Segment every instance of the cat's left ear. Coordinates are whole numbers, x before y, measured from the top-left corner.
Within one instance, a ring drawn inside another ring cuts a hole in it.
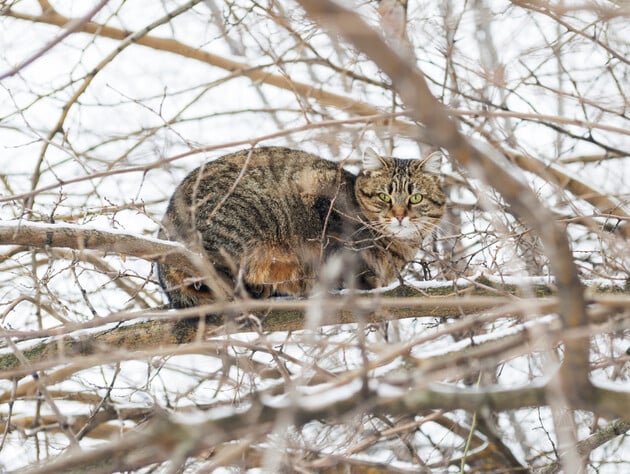
[[[387,167],[387,163],[384,158],[379,155],[373,148],[369,147],[363,152],[362,165],[362,171],[366,172],[370,172],[378,170],[382,168]]]
[[[435,174],[439,174],[440,172],[442,153],[439,151],[437,151],[432,153],[420,161],[418,166],[425,172]]]

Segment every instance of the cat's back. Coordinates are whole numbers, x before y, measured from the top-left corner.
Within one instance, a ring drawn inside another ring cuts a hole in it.
[[[340,190],[346,196],[354,178],[336,163],[322,159],[307,152],[280,147],[262,147],[231,153],[201,166],[189,174],[177,188],[169,204],[164,227],[170,238],[189,240],[193,233],[200,232],[206,250],[220,247],[239,252],[247,241],[266,240],[289,244],[297,238],[312,238],[321,232],[321,196],[334,194]]]
[[[223,156],[218,159],[204,164],[189,174],[179,186],[176,192],[192,202],[196,196],[203,195],[210,201],[214,195],[229,191],[231,196],[247,197],[248,193],[274,200],[298,193],[307,193],[315,190],[315,185],[323,185],[341,171],[338,164],[322,159],[315,155],[303,151],[280,147],[263,147],[240,151]]]
[[[266,147],[245,150],[230,154],[203,165],[188,175],[177,188],[171,199],[162,224],[161,237],[184,242],[195,251],[205,253],[217,271],[231,282],[241,281],[249,293],[260,296],[274,294],[305,294],[313,283],[323,250],[323,233],[329,234],[340,218],[331,216],[332,202],[351,202],[354,177],[337,164],[302,151],[278,147]],[[205,294],[186,283],[186,274],[162,265],[157,271],[174,307],[195,306]]]

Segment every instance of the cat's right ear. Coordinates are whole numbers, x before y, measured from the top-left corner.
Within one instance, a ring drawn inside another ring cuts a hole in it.
[[[363,153],[362,164],[362,171],[369,172],[376,171],[386,166],[386,163],[380,155],[372,148],[368,147]]]
[[[425,157],[421,162],[421,169],[427,173],[438,174],[440,173],[442,154],[440,151],[436,151]]]

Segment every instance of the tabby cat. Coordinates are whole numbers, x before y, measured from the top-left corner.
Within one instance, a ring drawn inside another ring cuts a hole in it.
[[[339,255],[345,263],[351,262],[354,282],[336,282],[336,286],[351,286],[368,289],[386,285],[395,279],[406,264],[414,258],[424,238],[434,227],[444,212],[445,198],[432,156],[424,160],[406,160],[380,156],[370,149],[364,155],[362,170],[357,176],[343,169],[341,165],[302,151],[279,147],[262,147],[232,153],[203,165],[189,174],[177,188],[169,203],[159,237],[179,241],[206,257],[204,279],[196,279],[176,268],[162,264],[158,265],[158,276],[172,307],[182,309],[245,293],[256,298],[277,295],[307,295],[317,282],[323,265],[334,255]]]

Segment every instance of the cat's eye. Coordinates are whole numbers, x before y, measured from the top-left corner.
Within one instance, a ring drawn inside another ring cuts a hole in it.
[[[416,194],[412,194],[409,198],[409,202],[412,204],[416,204],[420,203],[423,199],[423,195],[419,193],[414,193]]]
[[[386,203],[389,203],[391,200],[391,196],[388,194],[383,192],[379,192],[378,195],[379,199]]]

